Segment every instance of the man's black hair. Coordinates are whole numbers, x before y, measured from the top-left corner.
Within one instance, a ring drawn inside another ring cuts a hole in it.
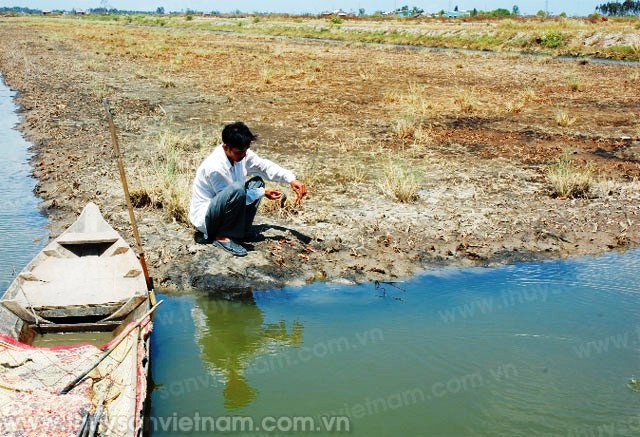
[[[251,142],[257,139],[257,136],[253,134],[243,122],[238,121],[224,126],[222,133],[222,140],[228,147],[236,149],[244,149],[250,146]]]

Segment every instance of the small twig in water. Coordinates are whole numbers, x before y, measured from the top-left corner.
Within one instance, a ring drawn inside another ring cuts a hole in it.
[[[387,297],[387,293],[386,288],[381,285],[382,284],[388,285],[393,287],[400,291],[405,292],[406,290],[396,284],[401,283],[396,281],[395,282],[391,281],[379,281],[374,281],[374,286],[375,290],[380,290],[382,294],[375,295],[378,297],[383,298]],[[403,298],[398,296],[391,296],[393,299],[403,301]]]

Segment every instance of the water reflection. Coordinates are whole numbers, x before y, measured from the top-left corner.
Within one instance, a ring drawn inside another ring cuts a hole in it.
[[[402,435],[465,436],[597,435],[608,429],[611,435],[638,436],[638,392],[634,390],[640,361],[638,325],[640,250],[620,255],[613,252],[603,257],[519,264],[493,269],[438,270],[404,281],[401,292],[383,284],[375,291],[375,283],[349,287],[323,283],[254,293],[250,302],[222,302],[203,297],[167,295],[155,323],[152,366],[155,378],[166,386],[154,392],[151,407],[152,418],[249,416],[258,423],[263,417],[349,415],[353,436]],[[171,436],[177,433],[155,429],[152,436]]]
[[[247,406],[256,398],[258,391],[249,384],[244,372],[256,358],[289,347],[299,347],[303,340],[303,325],[297,320],[292,322],[291,333],[288,332],[285,321],[281,320],[276,323],[265,323],[263,311],[257,307],[253,296],[249,296],[245,301],[234,301],[220,300],[208,297],[200,297],[196,299],[193,313],[196,324],[196,336],[201,348],[202,358],[212,372],[220,376],[224,382],[224,404],[227,409],[235,409]]]

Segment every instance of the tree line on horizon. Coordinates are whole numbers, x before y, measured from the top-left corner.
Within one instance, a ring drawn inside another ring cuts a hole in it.
[[[0,7],[0,13],[9,14],[23,14],[32,15],[41,14],[45,11],[41,9],[35,9],[27,7],[14,6],[12,7]],[[93,8],[86,11],[95,14],[151,14],[154,12],[150,11],[121,10],[114,8]],[[61,9],[52,9],[49,11],[62,14],[68,11]],[[76,11],[75,7],[68,12]],[[163,12],[164,8],[162,8]]]
[[[640,15],[640,1],[625,0],[624,2],[610,2],[601,4],[596,6],[596,10],[605,15],[614,16]]]
[[[640,15],[640,1],[626,0],[623,2],[618,1],[604,3],[596,6],[595,10],[604,15],[613,16]],[[99,8],[88,9],[88,13],[97,14],[156,14],[165,15],[165,7],[159,7],[155,11],[145,11],[121,10],[114,8]],[[519,15],[519,7],[515,4],[512,10],[502,9],[497,9],[493,11],[478,11],[475,7],[471,14],[473,16],[479,15],[500,16]],[[43,10],[24,7],[15,6],[13,7],[0,7],[0,13],[27,14],[42,14]],[[415,6],[411,7],[407,5],[397,9],[395,12],[407,16],[422,14],[424,10]],[[366,15],[364,8],[360,8],[358,15],[362,16]],[[56,9],[51,12],[62,13],[66,11]],[[192,14],[197,13],[197,11],[186,10]],[[444,15],[444,11],[440,11],[440,15]],[[457,5],[453,11],[458,11]],[[235,13],[241,13],[239,10]]]

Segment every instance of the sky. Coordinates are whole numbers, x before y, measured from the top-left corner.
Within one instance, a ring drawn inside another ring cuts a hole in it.
[[[416,6],[428,12],[436,12],[442,10],[453,10],[457,5],[460,10],[490,10],[501,8],[511,10],[517,4],[522,15],[532,15],[541,10],[547,10],[552,14],[566,13],[570,15],[588,15],[594,12],[596,6],[611,0],[594,1],[590,0],[573,1],[547,0],[419,0],[331,0],[327,1],[317,0],[274,0],[270,1],[258,0],[213,1],[209,0],[0,0],[0,6],[19,6],[37,9],[86,9],[104,7],[131,10],[155,11],[159,7],[164,7],[166,12],[187,10],[231,12],[237,10],[244,12],[278,12],[295,14],[302,13],[317,13],[328,10],[342,9],[347,12],[357,13],[361,7],[368,13],[393,10],[406,5],[410,7]]]

